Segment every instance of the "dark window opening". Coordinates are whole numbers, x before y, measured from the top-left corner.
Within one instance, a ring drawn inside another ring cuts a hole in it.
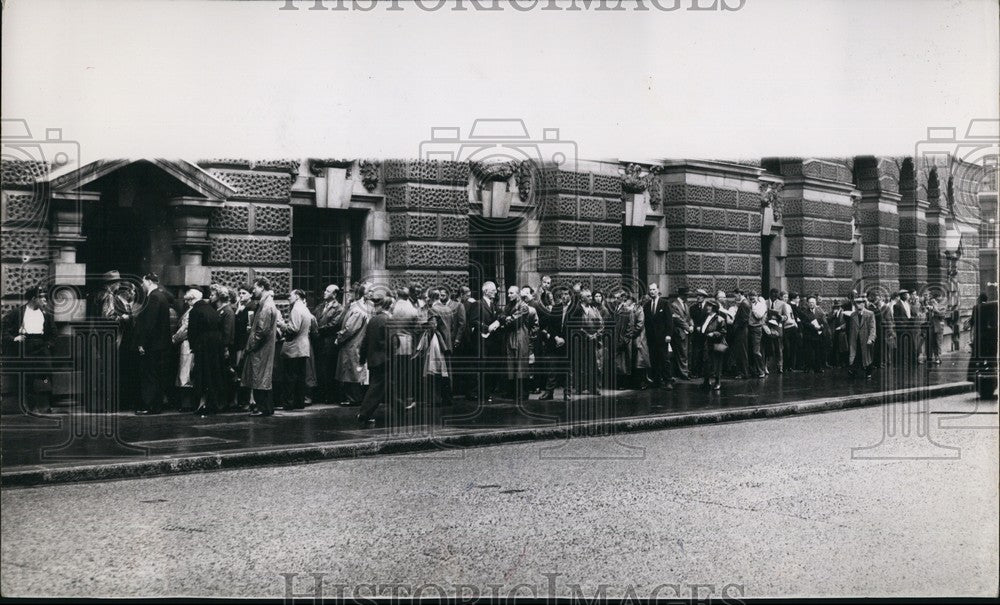
[[[623,227],[623,260],[622,269],[623,285],[630,290],[633,295],[639,296],[646,291],[648,276],[648,253],[651,228],[647,227]]]
[[[295,207],[293,211],[293,228],[291,246],[292,287],[304,290],[311,306],[322,299],[323,290],[330,284],[336,284],[346,291],[361,278],[362,220],[355,213],[307,207]]]
[[[494,282],[501,293],[509,286],[517,283],[516,240],[520,218],[502,219],[493,219],[470,215],[469,235],[470,239],[470,287],[475,297],[481,290],[482,284],[488,281]]]

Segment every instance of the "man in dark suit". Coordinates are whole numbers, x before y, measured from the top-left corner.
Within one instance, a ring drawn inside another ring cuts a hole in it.
[[[503,355],[499,316],[499,312],[494,301],[497,293],[497,287],[493,282],[487,281],[482,285],[482,297],[470,306],[468,319],[470,344],[477,357],[485,366],[481,371],[483,386],[483,396],[490,402],[494,393],[502,383],[492,365],[498,364]],[[467,393],[467,399],[477,399],[475,389],[477,385],[473,383]]]
[[[375,310],[367,325],[363,344],[360,350],[360,364],[368,364],[369,387],[364,397],[357,418],[363,429],[375,423],[374,413],[381,404],[385,402],[387,374],[389,370],[388,365],[388,346],[389,332],[388,327],[389,311],[392,301],[384,296],[382,292],[376,291],[371,298]]]
[[[669,354],[668,350],[674,326],[669,302],[661,296],[657,284],[651,283],[648,289],[648,297],[643,306],[645,317],[646,338],[650,354],[650,376],[655,386],[660,386],[667,390],[673,390]]]
[[[706,301],[710,297],[704,289],[699,288],[695,291],[696,301],[691,305],[689,310],[693,331],[690,336],[690,374],[693,379],[703,376],[705,337],[700,330],[708,314]]]
[[[564,388],[564,399],[571,394],[572,381],[567,378],[569,368],[567,348],[566,344],[568,339],[567,326],[572,296],[569,290],[563,289],[554,295],[555,305],[549,310],[545,310],[544,306],[540,307],[539,313],[540,341],[543,353],[544,383],[542,387],[543,391],[540,400],[554,400],[554,389],[561,383]]]
[[[811,370],[816,373],[823,373],[823,368],[825,361],[822,344],[825,332],[821,320],[817,313],[817,299],[816,295],[810,295],[807,299],[806,307],[796,306],[795,311],[799,320],[803,345],[802,349],[804,358],[804,368],[807,372]]]
[[[335,343],[337,333],[341,328],[345,309],[339,300],[340,294],[340,289],[336,284],[331,284],[326,287],[323,296],[324,300],[314,308],[313,314],[317,321],[318,337],[318,349],[315,353],[317,379],[319,383],[316,397],[321,403],[334,404],[339,404],[342,400],[335,378],[337,361],[337,347]]]
[[[170,317],[170,303],[167,296],[159,285],[159,277],[154,273],[148,273],[143,277],[142,285],[146,295],[146,301],[136,317],[136,342],[139,355],[142,407],[134,413],[138,415],[157,414],[162,403],[168,382],[166,371],[168,367],[168,355],[171,350]]]

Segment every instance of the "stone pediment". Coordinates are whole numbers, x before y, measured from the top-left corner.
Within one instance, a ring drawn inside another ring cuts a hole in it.
[[[189,190],[191,196],[220,203],[236,193],[235,189],[194,164],[185,160],[171,160],[159,158],[140,158],[136,159],[114,159],[100,160],[86,165],[80,168],[70,169],[64,172],[56,171],[39,180],[48,184],[52,192],[65,194],[86,192],[88,186],[96,181],[128,166],[141,162],[147,163],[157,168]]]

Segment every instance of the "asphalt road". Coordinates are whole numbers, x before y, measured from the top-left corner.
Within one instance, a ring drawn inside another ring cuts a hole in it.
[[[3,596],[286,596],[286,591],[311,596],[318,578],[326,596],[409,595],[438,596],[438,589],[461,594],[543,596],[594,595],[603,583],[605,596],[796,596],[863,596],[997,595],[998,585],[998,459],[997,403],[976,405],[970,394],[931,401],[930,439],[911,432],[904,447],[852,450],[881,442],[884,410],[877,408],[561,442],[540,442],[457,451],[101,483],[5,490],[0,498],[2,516],[0,586]],[[856,455],[908,454],[912,458],[856,459]]]

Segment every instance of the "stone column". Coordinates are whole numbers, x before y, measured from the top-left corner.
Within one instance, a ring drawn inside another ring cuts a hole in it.
[[[177,264],[165,264],[161,278],[165,286],[184,286],[189,285],[204,286],[212,283],[210,270],[203,261],[210,242],[208,238],[208,224],[212,210],[221,204],[199,198],[181,197],[170,200],[169,204],[173,212],[174,234],[174,249],[177,259]]]

